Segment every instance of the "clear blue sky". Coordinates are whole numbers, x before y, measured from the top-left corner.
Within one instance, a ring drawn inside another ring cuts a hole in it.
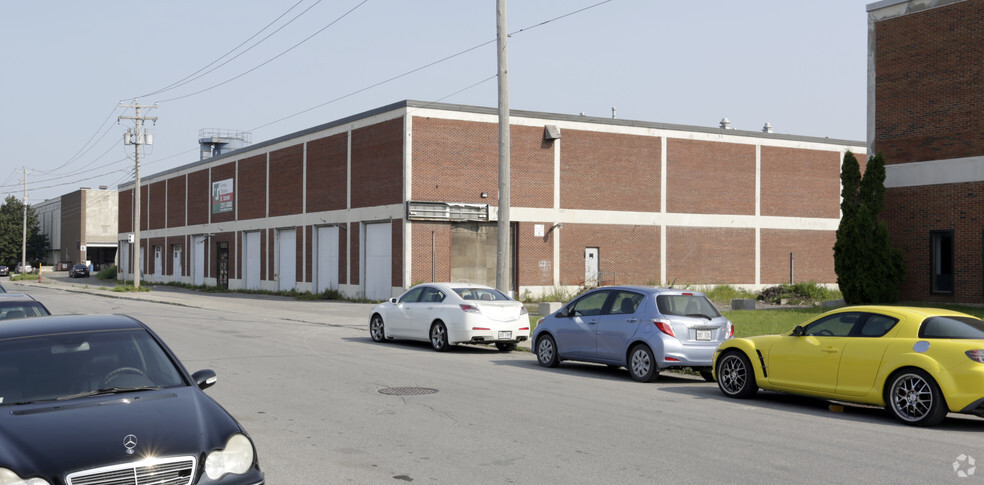
[[[22,196],[22,166],[28,169],[29,200],[31,204],[85,187],[113,187],[133,178],[132,147],[123,147],[122,134],[133,122],[117,122],[120,101],[159,105],[147,114],[160,119],[149,127],[155,142],[143,156],[141,173],[145,176],[197,161],[197,135],[202,127],[250,131],[256,143],[406,99],[496,107],[495,0],[300,0],[279,1],[233,0],[104,1],[90,2],[60,0],[45,2],[8,2],[0,31],[0,108],[4,119],[0,135],[0,196]],[[758,131],[767,120],[777,133],[865,140],[867,19],[864,0],[681,1],[614,0],[565,16],[603,0],[513,0],[508,3],[509,55],[511,109],[609,117],[613,106],[622,119],[714,127],[726,116],[734,128]],[[150,95],[199,71],[243,43],[242,47],[219,62],[242,55],[181,86]]]

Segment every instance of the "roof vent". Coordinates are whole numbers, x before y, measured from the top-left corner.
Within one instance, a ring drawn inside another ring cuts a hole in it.
[[[724,117],[720,122],[720,128],[727,130],[732,129],[730,120],[726,117]]]
[[[771,124],[768,122],[766,122],[762,129],[762,132],[767,133],[773,133],[773,129]]]

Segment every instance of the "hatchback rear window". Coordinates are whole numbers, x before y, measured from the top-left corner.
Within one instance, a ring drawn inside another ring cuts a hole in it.
[[[984,340],[984,323],[979,319],[971,317],[947,316],[928,317],[922,324],[918,336],[922,338],[974,339],[979,339]]]
[[[681,316],[704,317],[713,319],[722,316],[706,297],[698,295],[658,295],[656,301],[658,309],[662,314],[673,316]]]

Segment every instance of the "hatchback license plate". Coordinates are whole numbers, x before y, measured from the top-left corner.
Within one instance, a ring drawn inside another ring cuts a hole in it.
[[[701,341],[710,341],[712,336],[712,330],[702,330],[698,329],[696,332],[696,340]]]
[[[510,339],[511,337],[512,332],[510,331],[499,331],[498,334],[498,338],[501,339]]]

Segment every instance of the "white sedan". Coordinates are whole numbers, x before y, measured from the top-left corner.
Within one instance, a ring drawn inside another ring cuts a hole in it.
[[[371,313],[369,327],[371,338],[377,342],[399,338],[412,340],[429,341],[435,350],[444,351],[454,344],[495,344],[500,351],[510,351],[516,348],[517,343],[529,339],[530,324],[527,310],[522,303],[513,299],[496,289],[487,286],[464,283],[426,283],[414,286],[397,298],[393,298],[374,307]]]

